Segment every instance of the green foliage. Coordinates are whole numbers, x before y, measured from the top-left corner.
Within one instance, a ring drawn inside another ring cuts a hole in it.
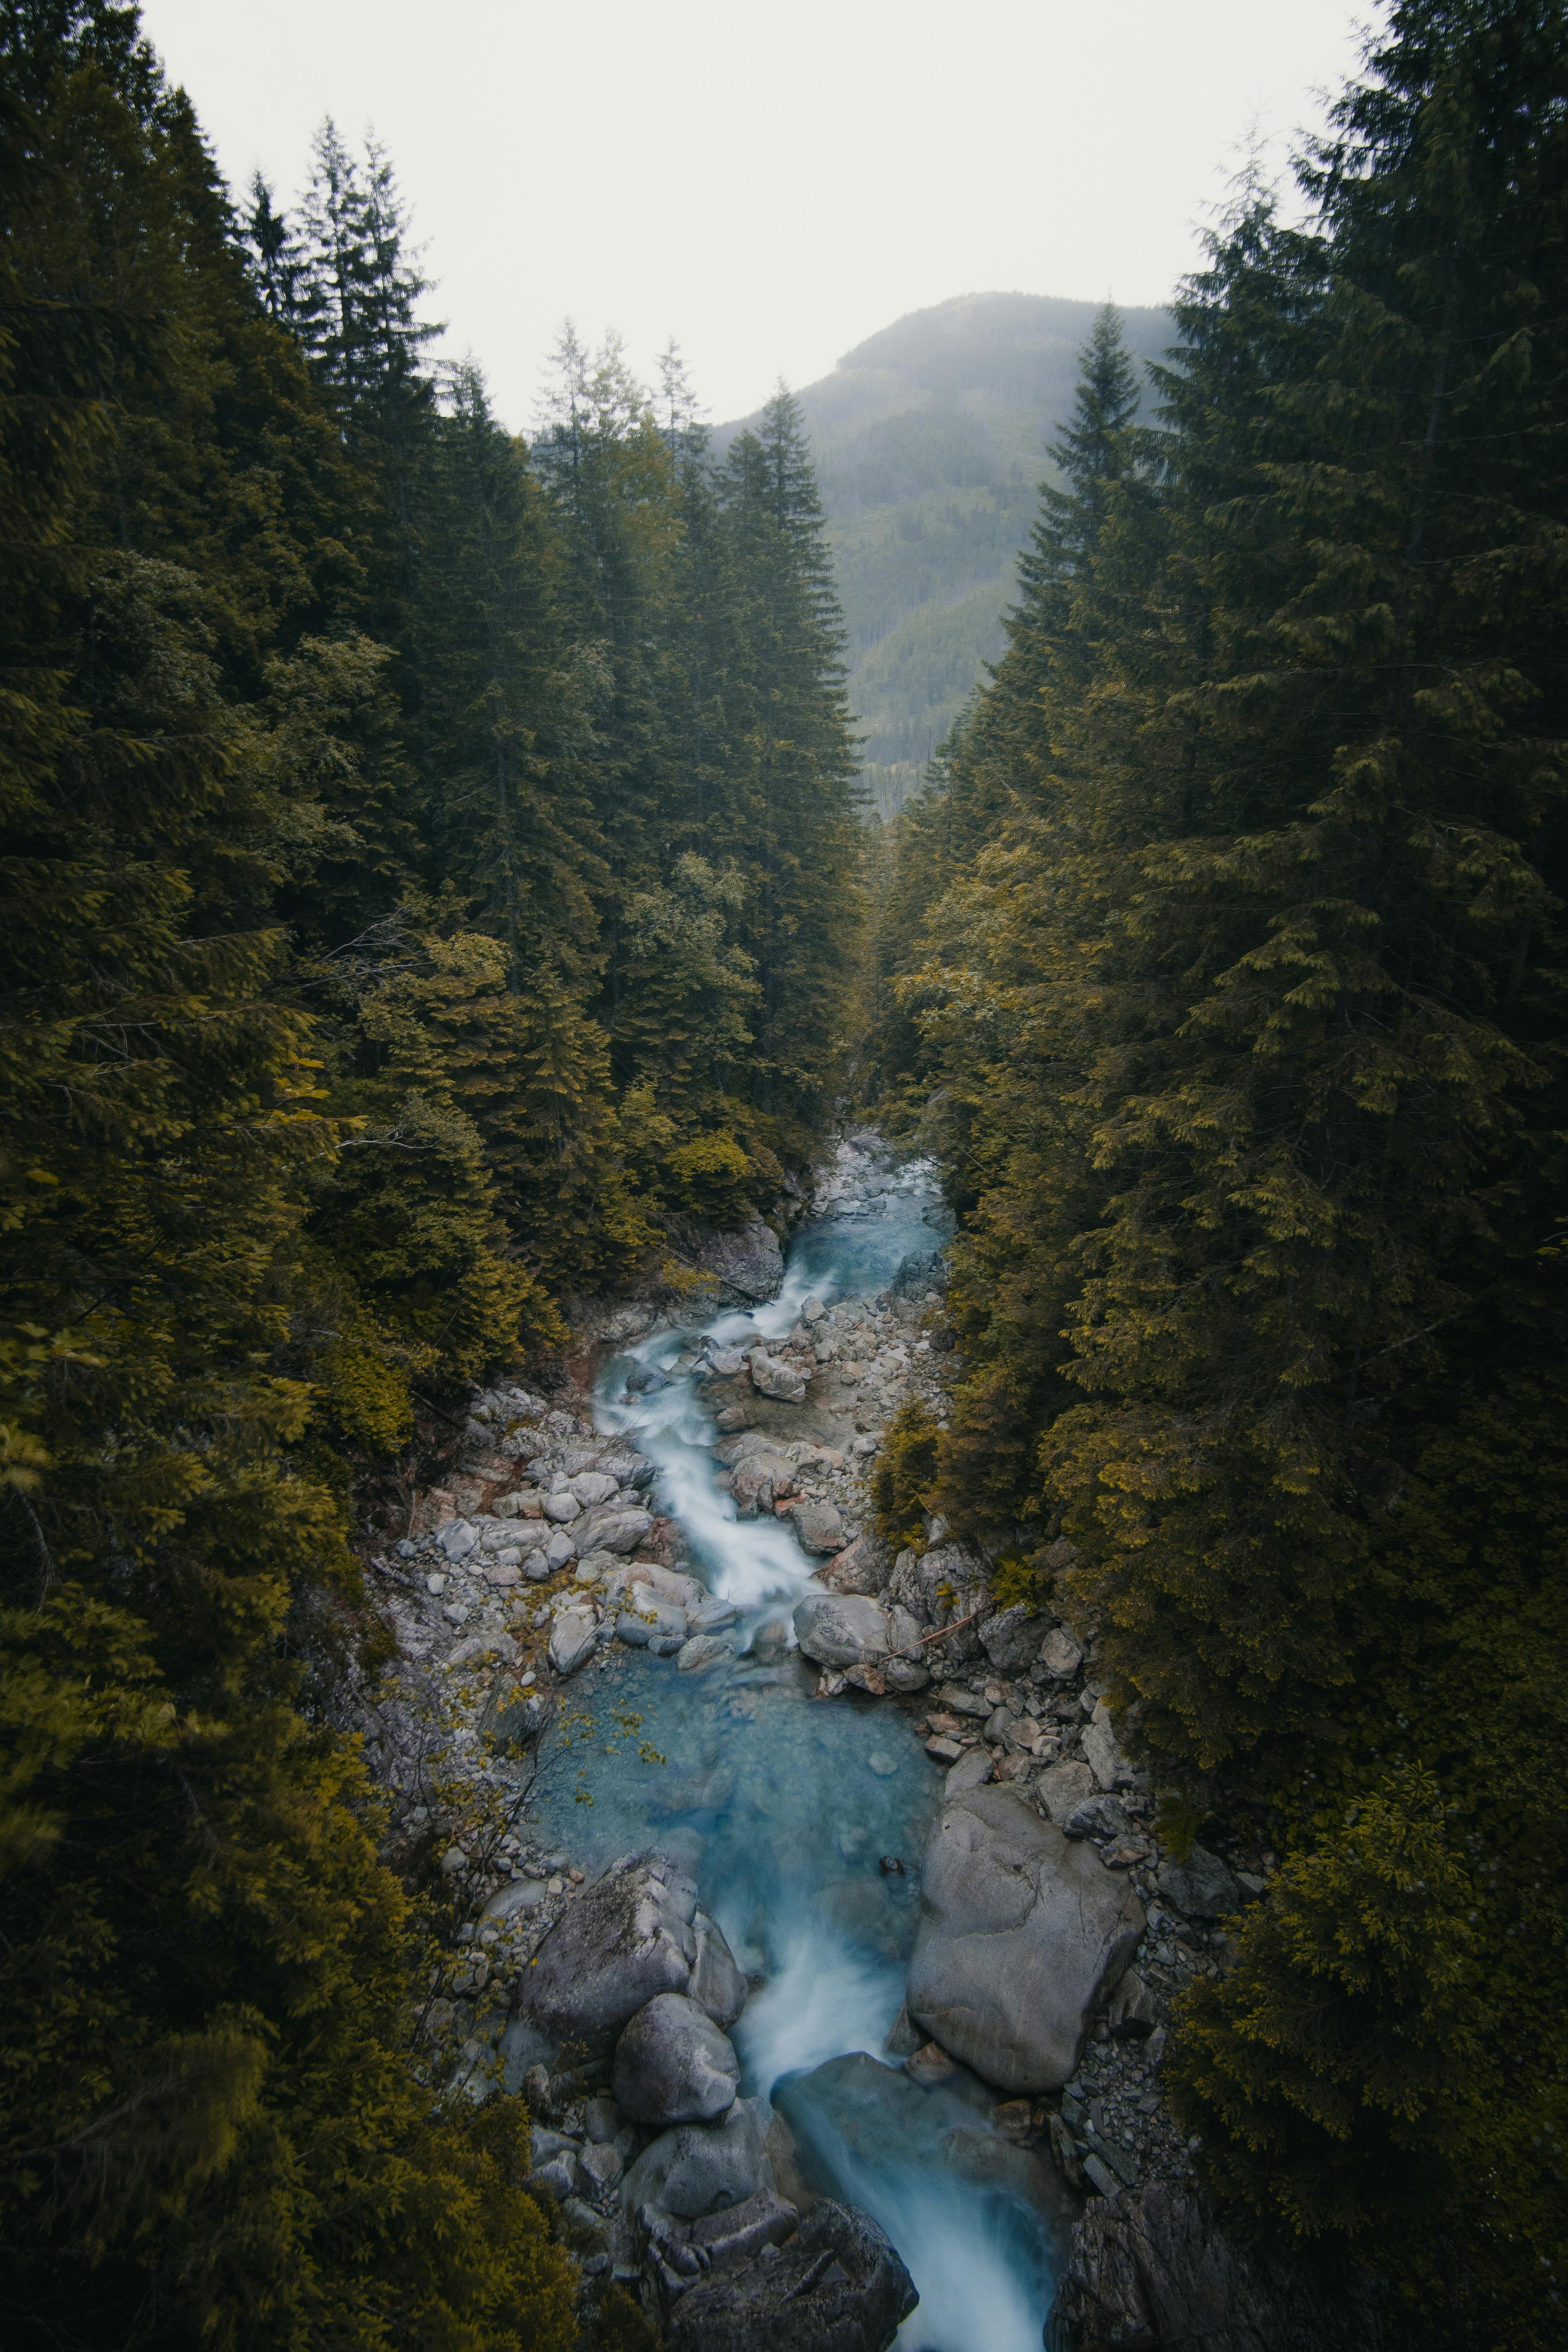
[[[699,1137],[671,1151],[664,1162],[674,1204],[721,1227],[744,1221],[752,1171],[745,1154],[732,1136],[721,1133]]]
[[[960,1224],[949,1302],[965,1363],[931,1497],[958,1526],[1020,1525],[1056,1558],[1160,1777],[1207,1810],[1264,1811],[1289,1863],[1242,1934],[1236,1969],[1195,1993],[1173,2054],[1215,2184],[1268,2226],[1345,2240],[1426,2294],[1434,2229],[1499,2344],[1545,2345],[1565,2234],[1548,2161],[1562,2128],[1562,2033],[1527,1982],[1564,1933],[1563,1831],[1549,1756],[1562,1735],[1562,1291],[1560,1002],[1568,705],[1561,622],[1568,486],[1552,405],[1565,359],[1563,10],[1406,0],[1304,177],[1319,214],[1298,232],[1248,187],[1175,310],[1180,347],[1157,375],[1163,430],[1142,428],[1110,320],[1084,352],[1084,388],[1024,571],[1006,653],[881,857],[873,1063],[902,1123],[941,1153]]]
[[[938,1465],[939,1427],[923,1402],[916,1398],[904,1404],[887,1424],[869,1484],[879,1532],[885,1540],[900,1548],[923,1544],[922,1513],[929,1507]]]

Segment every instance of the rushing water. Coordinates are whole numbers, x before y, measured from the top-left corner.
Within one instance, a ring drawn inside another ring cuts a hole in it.
[[[899,2338],[900,2352],[1037,2352],[1065,2217],[1039,2194],[1042,2168],[999,2138],[988,2119],[989,2095],[969,2076],[939,2090],[920,2089],[886,2054],[918,1918],[920,1860],[942,1787],[903,1707],[856,1696],[817,1702],[814,1673],[794,1649],[789,1617],[813,1574],[786,1522],[741,1519],[716,1484],[712,1421],[695,1373],[675,1374],[704,1339],[730,1346],[784,1335],[812,1292],[828,1303],[881,1293],[908,1253],[933,1246],[936,1198],[918,1167],[879,1202],[808,1226],[792,1246],[780,1297],[751,1314],[726,1313],[700,1329],[664,1330],[604,1365],[595,1391],[598,1426],[627,1434],[658,1464],[658,1506],[682,1524],[695,1572],[739,1612],[733,1659],[695,1675],[640,1650],[619,1650],[613,1673],[581,1675],[564,1692],[558,1736],[533,1794],[546,1822],[591,1871],[630,1850],[656,1846],[689,1872],[756,1990],[733,2032],[750,2095],[769,2097],[794,2130],[808,2180],[872,2212],[899,2248],[921,2297]],[[626,1378],[637,1363],[660,1369],[670,1383],[653,1395],[626,1396]]]

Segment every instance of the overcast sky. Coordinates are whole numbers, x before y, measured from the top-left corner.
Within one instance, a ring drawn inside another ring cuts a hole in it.
[[[781,373],[798,386],[825,374],[842,352],[903,313],[970,290],[1013,289],[1138,304],[1167,299],[1255,124],[1279,160],[1356,59],[1367,0],[143,0],[143,18],[172,77],[184,83],[230,181],[242,184],[258,163],[288,197],[304,180],[311,132],[328,112],[354,138],[373,125],[395,158],[453,353],[471,350],[486,369],[499,414],[516,428],[534,422],[541,367],[568,311],[590,341],[616,325],[641,373],[673,333],[715,421],[753,409]]]

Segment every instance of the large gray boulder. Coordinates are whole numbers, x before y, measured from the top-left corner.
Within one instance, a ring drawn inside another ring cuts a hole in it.
[[[962,1543],[942,1541],[918,1554],[911,1548],[899,1554],[886,1598],[908,1610],[926,1628],[951,1625],[987,1610],[992,1591],[984,1563]],[[940,1654],[946,1672],[984,1660],[976,1623],[970,1622],[940,1644]]]
[[[797,1499],[790,1504],[788,1513],[802,1548],[809,1553],[823,1556],[838,1553],[845,1545],[845,1529],[838,1510],[833,1503],[822,1500]]]
[[[638,1507],[612,1506],[591,1511],[574,1530],[581,1551],[600,1550],[624,1555],[630,1552],[652,1530],[653,1514]]]
[[[1156,1874],[1160,1894],[1173,1908],[1187,1916],[1204,1918],[1224,1916],[1241,1908],[1242,1896],[1237,1882],[1222,1858],[1196,1844],[1182,1861],[1166,1860]]]
[[[726,2031],[739,2019],[748,1995],[748,1986],[719,1927],[707,1914],[698,1910],[692,1921],[697,1941],[697,1955],[689,1984],[689,1998],[721,2028]]]
[[[716,2120],[734,2104],[741,2068],[732,2044],[703,2010],[686,1995],[670,1992],[658,1996],[637,2013],[624,2028],[615,2051],[613,2093],[621,2109],[637,2123],[656,2126]]]
[[[630,2214],[645,2204],[684,2220],[731,2209],[774,2184],[764,2149],[765,2119],[756,2102],[737,2099],[718,2123],[705,2126],[687,2125],[665,2132],[647,2147],[626,2174],[622,2188],[623,2206]]]
[[[688,1264],[715,1285],[722,1300],[752,1306],[776,1297],[784,1282],[784,1257],[778,1237],[761,1219],[755,1219],[730,1232],[685,1228],[682,1236],[682,1253]]]
[[[1037,1662],[1043,1641],[1050,1627],[1049,1618],[1018,1602],[981,1621],[976,1631],[991,1665],[1000,1674],[1011,1676],[1025,1672]]]
[[[548,1654],[550,1664],[563,1677],[572,1675],[594,1653],[598,1622],[591,1604],[565,1608],[555,1617],[549,1639]]]
[[[907,2007],[912,2019],[988,2082],[1017,2096],[1059,2089],[1075,2071],[1098,2004],[1127,1968],[1144,1927],[1143,1908],[1124,1879],[1105,1871],[1092,1849],[1070,1843],[1008,1787],[981,1787],[945,1802],[924,1860],[921,1922],[909,1975]]]
[[[678,2300],[668,2326],[668,2352],[886,2352],[919,2299],[904,2263],[880,2229],[864,2213],[825,2200],[805,2217],[795,2233],[774,2255],[695,2285]]]
[[[821,1573],[822,1582],[834,1591],[846,1595],[874,1596],[884,1592],[892,1573],[893,1554],[884,1540],[868,1531],[855,1538]]]
[[[1134,1783],[1138,1778],[1137,1770],[1118,1744],[1110,1712],[1104,1699],[1096,1702],[1091,1719],[1082,1734],[1082,1750],[1100,1790],[1108,1791]]]
[[[805,1376],[789,1364],[758,1348],[752,1351],[748,1362],[752,1388],[759,1395],[777,1401],[798,1403],[805,1401],[806,1382]]]
[[[794,1492],[797,1475],[795,1465],[783,1456],[760,1448],[737,1461],[730,1475],[730,1486],[739,1517],[743,1518],[771,1512],[775,1500]]]
[[[1364,2270],[1334,2279],[1275,2245],[1241,2246],[1224,2233],[1199,2198],[1181,2186],[1158,2181],[1108,2200],[1092,2200],[1074,2234],[1072,2254],[1047,2325],[1047,2341],[1070,2343],[1077,2352],[1167,2352],[1200,2347],[1206,2352],[1381,2352],[1409,2339],[1394,2319],[1385,2290]]]
[[[526,2018],[555,2042],[593,2056],[603,2053],[636,2012],[661,1993],[687,1991],[697,1956],[696,1889],[692,1882],[660,1855],[625,1856],[581,1893],[545,1936],[531,1966],[521,1973],[521,2009]]]
[[[795,1636],[803,1654],[816,1663],[836,1669],[884,1663],[889,1648],[888,1616],[878,1601],[866,1597],[810,1591],[797,1603],[792,1615]]]

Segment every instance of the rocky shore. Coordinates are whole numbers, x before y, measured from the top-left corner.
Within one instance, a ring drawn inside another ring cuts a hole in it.
[[[752,1990],[687,1874],[657,1851],[626,1855],[591,1879],[564,1848],[531,1839],[526,1812],[581,1677],[612,1677],[628,1652],[645,1648],[699,1675],[734,1657],[737,1612],[689,1572],[680,1527],[658,1512],[653,1464],[632,1442],[595,1430],[584,1360],[574,1382],[546,1397],[507,1383],[474,1396],[447,1474],[414,1499],[407,1534],[372,1559],[399,1654],[394,1676],[357,1718],[394,1803],[394,1857],[434,1856],[462,1913],[446,1980],[420,2007],[423,2030],[451,2063],[527,2094],[534,2120],[534,2179],[586,2271],[635,2284],[654,2321],[688,2352],[763,2342],[882,2352],[914,2298],[907,2272],[874,2222],[812,2192],[787,2119],[741,2095],[732,2028]],[[1167,1850],[1156,1831],[1154,1795],[1123,1751],[1096,1671],[1098,1631],[1020,1604],[994,1606],[995,1563],[929,1518],[921,1542],[894,1550],[877,1535],[866,1486],[887,1420],[913,1397],[941,1421],[957,1360],[943,1319],[940,1250],[910,1256],[884,1295],[838,1306],[807,1295],[788,1334],[742,1349],[708,1342],[631,1375],[647,1394],[674,1377],[700,1376],[712,1405],[721,1479],[740,1516],[785,1519],[821,1568],[787,1622],[762,1627],[752,1655],[793,1643],[814,1665],[822,1706],[891,1706],[912,1717],[942,1796],[920,1873],[921,1916],[904,2004],[879,2070],[923,2091],[960,2082],[988,2113],[989,2137],[1047,2172],[1026,2193],[1079,2220],[1055,2326],[1061,2342],[1157,2346],[1200,2212],[1185,2147],[1160,2095],[1169,2004],[1193,1975],[1226,1965],[1229,1919],[1265,1891],[1271,1854]],[[909,1176],[872,1137],[847,1141],[818,1191],[816,1213],[868,1214]],[[711,1294],[732,1305],[783,1276],[778,1254],[752,1236],[712,1252]],[[610,1345],[658,1330],[658,1308],[620,1307],[599,1321]],[[1223,2241],[1204,2229],[1209,2273]]]

